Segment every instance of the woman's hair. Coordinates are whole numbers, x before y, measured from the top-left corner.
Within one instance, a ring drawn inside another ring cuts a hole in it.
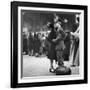
[[[50,22],[49,22],[47,26],[50,30],[51,29],[54,28],[54,24]]]

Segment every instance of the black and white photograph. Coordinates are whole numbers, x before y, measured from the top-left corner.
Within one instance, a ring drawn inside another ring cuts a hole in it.
[[[28,7],[18,6],[18,11],[17,15],[18,19],[17,21],[18,25],[17,30],[18,28],[18,35],[17,33],[18,39],[18,58],[17,62],[18,70],[17,77],[18,75],[18,83],[25,83],[44,82],[59,81],[78,80],[83,80],[85,76],[84,67],[85,69],[84,63],[85,65],[84,56],[84,34],[85,25],[84,27],[85,21],[84,13],[85,14],[84,10],[80,9],[76,9],[58,8],[54,8],[50,7],[46,8],[42,7]]]
[[[79,54],[80,34],[80,19],[81,13],[77,12],[63,12],[42,11],[24,10],[22,8],[21,13],[21,25],[22,41],[21,46],[22,44],[22,77],[26,77],[43,76],[55,76],[60,74],[61,75],[68,75],[66,74],[73,75],[79,75],[80,73],[80,58]]]

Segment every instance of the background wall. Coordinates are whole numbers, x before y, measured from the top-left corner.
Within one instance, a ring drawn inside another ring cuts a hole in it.
[[[11,0],[2,0],[0,1],[0,90],[9,90],[9,89],[12,89],[10,88],[10,2]],[[86,89],[86,90],[89,90],[90,87],[90,83],[89,84],[82,84],[82,85],[67,85],[65,86],[63,85],[63,86],[53,86],[51,87],[51,86],[47,86],[47,87],[34,87],[34,88],[27,88],[28,90],[31,89],[31,90],[47,90],[48,88],[49,90],[55,90],[55,89],[60,90],[61,88],[62,90],[72,90],[73,89],[73,90],[77,90],[77,89],[84,90]],[[33,1],[33,2],[61,3],[61,4],[78,4],[78,5],[88,5],[88,9],[90,9],[90,6],[89,3],[90,3],[90,1],[89,0],[30,0],[30,1]],[[90,29],[90,27],[88,28],[88,34],[90,34],[90,30],[89,29]],[[88,58],[88,63],[90,63],[90,60],[89,59],[90,59],[90,57]],[[88,47],[88,53],[90,53],[89,49],[90,49],[90,47]],[[90,76],[90,70],[88,70],[89,71],[88,76]],[[25,1],[25,0],[18,0],[18,1]],[[90,20],[90,17],[88,18],[88,22]],[[90,42],[88,42],[89,45],[88,46],[90,46]],[[23,90],[26,90],[26,88],[23,88]],[[89,11],[89,14],[90,14],[90,10],[88,10]],[[90,38],[90,35],[88,35],[89,37],[88,38]],[[90,64],[88,68],[90,68]],[[29,0],[26,0],[29,1]],[[90,16],[90,15],[87,15]],[[90,78],[89,81],[90,81]],[[90,41],[90,40],[89,40]]]
[[[39,11],[34,11],[26,10],[22,10],[21,17],[23,18],[21,19],[22,25],[21,24],[22,28],[26,26],[29,32],[33,31],[31,32],[37,32],[41,30],[41,28],[42,30],[45,25],[46,27],[47,22],[53,22],[54,14],[55,13],[60,17],[62,21],[62,25],[64,30],[68,30],[73,31],[73,25],[74,25],[76,21],[75,20],[75,15],[78,13],[72,13],[68,12],[70,13],[62,12],[52,12],[48,11],[50,12],[45,11],[47,12],[43,11],[45,12]],[[66,24],[64,21],[66,18],[68,21]]]

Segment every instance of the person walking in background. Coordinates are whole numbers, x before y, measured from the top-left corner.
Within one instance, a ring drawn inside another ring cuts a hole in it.
[[[29,43],[29,56],[32,56],[33,55],[34,45],[34,39],[32,33],[29,33],[29,41],[28,39]]]
[[[66,30],[65,33],[66,33],[66,37],[64,41],[65,45],[66,49],[65,47],[64,54],[64,59],[65,61],[69,61],[70,48],[71,42],[71,38],[70,40],[71,35],[69,30]]]
[[[46,38],[44,34],[42,34],[41,43],[41,54],[44,55],[45,53],[45,48],[44,50],[45,44],[45,40]]]
[[[35,33],[34,36],[34,53],[37,58],[39,56],[40,44],[40,40],[38,34]]]
[[[27,36],[23,31],[23,50],[24,54],[28,54],[28,43]]]

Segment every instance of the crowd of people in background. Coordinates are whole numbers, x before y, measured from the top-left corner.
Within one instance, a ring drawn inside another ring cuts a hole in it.
[[[23,34],[23,54],[28,54],[30,56],[34,56],[38,57],[42,55],[45,55],[46,51],[45,53],[45,40],[48,34],[48,31],[47,33],[43,33],[37,32],[38,33],[34,32],[30,32],[28,36],[24,33]]]

